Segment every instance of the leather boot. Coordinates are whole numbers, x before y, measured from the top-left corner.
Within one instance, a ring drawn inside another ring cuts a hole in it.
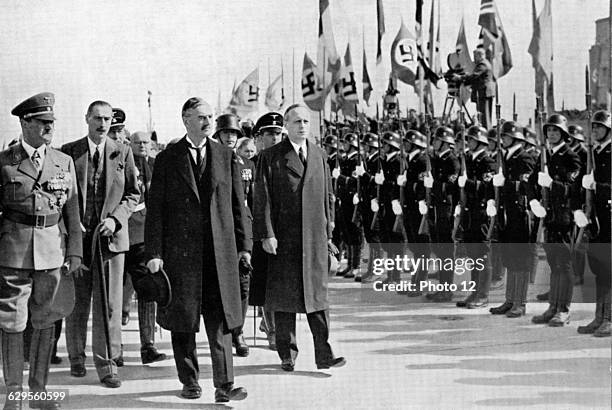
[[[501,305],[497,307],[490,308],[489,310],[491,314],[498,315],[505,314],[512,309],[513,305],[513,303],[506,301]]]
[[[15,398],[11,393],[22,393],[23,366],[24,362],[23,357],[23,336],[22,332],[14,333],[9,333],[0,329],[1,336],[3,372],[7,392],[4,410],[21,410],[21,396]]]
[[[595,317],[593,321],[588,324],[584,326],[579,326],[576,331],[581,334],[593,334],[601,325],[603,321],[603,310],[604,306],[600,301],[596,305],[595,313]]]
[[[545,324],[549,322],[555,315],[557,311],[557,306],[555,305],[550,304],[547,310],[540,315],[535,315],[537,316],[532,317],[532,323],[539,324]]]
[[[606,294],[603,299],[604,299],[603,306],[603,322],[599,327],[594,333],[594,337],[610,337],[611,333],[611,313],[610,294],[610,290],[608,289]]]
[[[352,246],[348,245],[347,247],[346,256],[347,261],[346,266],[344,269],[340,270],[339,268],[337,272],[336,271],[336,276],[344,276],[349,272],[351,271],[352,250]]]
[[[46,388],[53,345],[55,338],[55,331],[54,326],[44,329],[34,329],[32,335],[32,342],[30,350],[30,366],[28,383],[30,392],[45,392]],[[47,410],[58,409],[61,407],[59,403],[53,400],[29,400],[29,407],[33,409],[43,409]]]

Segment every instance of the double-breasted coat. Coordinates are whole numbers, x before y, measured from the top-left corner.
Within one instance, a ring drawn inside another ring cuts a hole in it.
[[[269,256],[268,278],[267,276],[265,307],[273,311],[309,313],[328,309],[327,289],[328,285],[328,252],[327,241],[332,237],[334,197],[332,193],[331,180],[326,155],[321,149],[311,142],[307,141],[307,158],[305,167],[301,162],[290,141],[286,139],[280,143],[263,151],[260,155],[256,173],[254,203],[254,239],[259,240],[275,237],[278,241],[277,254]]]
[[[206,266],[212,265],[216,271],[225,322],[228,330],[242,325],[242,315],[239,283],[238,252],[252,250],[252,235],[246,209],[242,183],[236,155],[232,150],[209,139],[206,143],[206,171],[202,178],[202,188],[198,188],[192,165],[186,136],[157,155],[147,203],[147,217],[145,223],[145,248],[149,258],[161,258],[172,287],[172,301],[166,308],[158,307],[157,322],[165,329],[177,332],[199,332],[203,288],[204,263],[203,258],[205,246],[212,250],[215,260]],[[205,225],[210,227],[210,234],[204,231]],[[210,239],[212,243],[204,243]]]

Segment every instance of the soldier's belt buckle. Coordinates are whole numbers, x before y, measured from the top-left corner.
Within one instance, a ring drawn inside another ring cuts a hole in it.
[[[46,215],[35,215],[35,228],[40,229],[44,228],[46,224]]]

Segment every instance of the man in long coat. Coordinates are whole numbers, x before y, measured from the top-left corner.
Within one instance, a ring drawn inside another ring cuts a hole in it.
[[[230,330],[242,324],[242,314],[239,283],[238,260],[244,258],[249,264],[252,239],[236,157],[232,150],[209,139],[212,129],[212,108],[203,100],[194,96],[183,105],[182,116],[187,135],[157,155],[148,200],[148,210],[145,226],[145,248],[150,259],[147,265],[153,273],[163,267],[169,278],[173,297],[166,308],[158,306],[157,322],[164,328],[171,331],[172,345],[179,378],[183,386],[182,397],[195,400],[201,396],[201,388],[198,383],[199,368],[194,334],[199,331],[200,315],[203,317],[211,353],[216,402],[244,399],[248,393],[242,388],[234,388],[231,336]]]
[[[285,126],[288,132],[288,139],[262,152],[257,167],[254,198],[254,238],[262,241],[263,250],[270,254],[266,292],[265,308],[275,312],[277,349],[283,370],[292,371],[298,351],[295,334],[295,313],[305,313],[314,338],[316,364],[319,369],[344,365],[346,361],[341,357],[335,357],[328,342],[329,324],[327,289],[328,271],[328,244],[331,240],[333,216],[333,199],[330,176],[325,153],[308,139],[310,133],[309,112],[305,105],[297,104],[289,107],[285,114]]]

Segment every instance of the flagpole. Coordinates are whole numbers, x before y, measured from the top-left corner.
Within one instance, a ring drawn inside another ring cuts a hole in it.
[[[148,126],[148,132],[152,132],[153,128],[152,122],[152,118],[151,99],[152,93],[149,89],[147,92],[148,93],[148,97],[147,101],[148,105],[149,121]]]
[[[284,88],[284,69],[282,53],[280,57],[281,63],[281,105],[279,108],[279,109],[283,107],[285,101]]]

